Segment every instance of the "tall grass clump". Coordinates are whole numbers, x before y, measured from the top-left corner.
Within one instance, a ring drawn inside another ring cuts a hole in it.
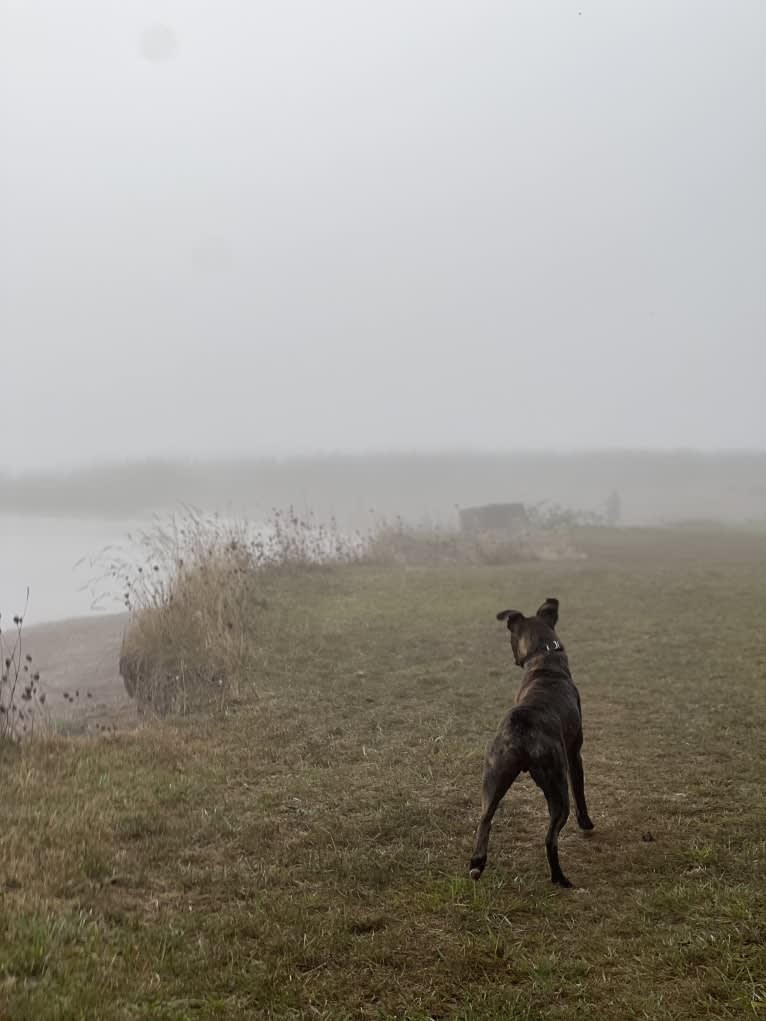
[[[393,522],[379,524],[368,536],[365,543],[365,556],[369,562],[382,566],[400,565],[410,567],[469,566],[501,566],[541,560],[577,559],[583,555],[575,549],[571,528],[554,519],[532,520],[529,527],[516,534],[500,529],[471,532],[463,532],[457,528],[430,523],[410,524],[399,518]]]
[[[617,524],[621,512],[618,494],[614,493],[607,499],[604,512],[567,507],[546,500],[526,507],[527,515],[532,526],[540,530],[549,530],[587,526],[596,527]]]
[[[129,695],[137,701],[139,708],[161,714],[184,713],[200,707],[224,707],[242,697],[243,680],[252,680],[257,671],[259,630],[262,626],[268,592],[270,600],[282,575],[340,564],[370,564],[378,566],[435,567],[449,565],[499,565],[570,555],[568,542],[562,543],[552,527],[515,536],[504,533],[465,534],[453,528],[426,523],[411,526],[402,519],[375,522],[367,533],[343,533],[332,518],[327,524],[291,509],[274,512],[261,526],[186,509],[130,539],[139,556],[111,557],[105,573],[118,588],[129,618],[121,649],[119,668]]]
[[[0,746],[7,741],[15,742],[27,737],[31,737],[47,728],[46,694],[41,687],[39,671],[35,670],[32,655],[25,651],[23,636],[23,615],[15,615],[12,620],[12,625],[10,629],[4,627],[0,615]]]
[[[433,567],[458,563],[464,558],[465,550],[461,535],[457,530],[428,522],[413,524],[406,522],[401,516],[391,521],[381,521],[371,531],[365,543],[365,558],[369,563],[382,566]]]
[[[361,557],[362,542],[359,536],[343,537],[333,522],[324,525],[294,511],[274,511],[268,523],[260,527],[215,516],[205,516],[188,509],[132,538],[138,544],[140,563],[112,556],[106,572],[120,587],[122,602],[130,614],[120,653],[120,672],[129,695],[135,698],[141,710],[149,709],[161,715],[204,707],[223,707],[241,697],[242,683],[254,662],[254,651],[265,603],[263,592],[265,576],[352,561]]]

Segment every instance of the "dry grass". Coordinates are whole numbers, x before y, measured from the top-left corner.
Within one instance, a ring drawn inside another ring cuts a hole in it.
[[[414,567],[456,565],[504,565],[530,560],[575,557],[569,529],[559,527],[529,530],[517,538],[492,531],[470,536],[431,524],[412,526],[398,518],[392,525],[380,521],[367,532],[344,536],[332,520],[327,526],[290,509],[286,512],[275,511],[266,527],[256,528],[245,522],[203,516],[188,510],[154,526],[136,537],[144,555],[139,565],[110,553],[104,575],[122,588],[124,604],[131,614],[120,657],[120,671],[129,695],[137,700],[140,710],[164,715],[215,706],[221,709],[240,698],[242,678],[253,677],[253,663],[259,652],[259,630],[266,606],[264,595],[268,580],[294,572],[343,564]]]
[[[265,577],[355,561],[361,554],[361,539],[342,537],[333,522],[326,526],[291,510],[275,511],[265,528],[255,529],[246,522],[203,516],[190,509],[136,536],[144,557],[139,565],[111,554],[105,568],[106,577],[120,585],[130,620],[120,654],[120,671],[128,691],[142,710],[150,709],[159,715],[215,706],[221,709],[239,698],[242,679],[250,676],[264,606]]]
[[[574,547],[571,527],[558,524],[530,527],[514,537],[503,530],[489,530],[473,534],[463,533],[453,528],[431,524],[413,525],[398,519],[392,524],[381,523],[368,536],[364,544],[364,562],[381,566],[431,567],[446,566],[501,566],[541,560],[579,559],[581,555]]]
[[[766,848],[763,825],[766,642],[755,611],[766,599],[764,540],[715,533],[673,557],[660,539],[630,533],[622,560],[614,536],[585,536],[593,554],[588,562],[400,571],[360,567],[287,574],[269,583],[256,664],[261,699],[230,709],[226,718],[192,718],[110,738],[53,740],[6,750],[1,766],[6,794],[0,831],[0,1017],[15,1021],[245,1018],[394,1019],[730,1019],[760,1016],[766,1008]],[[543,800],[528,779],[517,784],[497,817],[486,876],[477,886],[466,880],[483,748],[520,681],[494,610],[511,603],[529,610],[550,592],[562,599],[561,629],[584,700],[586,783],[597,832],[587,841],[570,823],[561,840],[562,863],[580,890],[559,892],[546,879]]]
[[[46,732],[49,726],[46,704],[46,694],[41,685],[40,672],[36,669],[32,654],[27,651],[24,640],[23,615],[15,615],[9,628],[0,616],[0,746],[6,743],[34,737]]]

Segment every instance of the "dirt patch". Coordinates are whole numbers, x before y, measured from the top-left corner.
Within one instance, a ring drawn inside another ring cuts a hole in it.
[[[128,729],[137,725],[136,704],[128,697],[118,672],[119,649],[127,618],[123,613],[72,619],[29,627],[24,630],[24,649],[32,655],[35,667],[39,671],[50,718],[57,728],[66,733],[89,733],[108,727]]]

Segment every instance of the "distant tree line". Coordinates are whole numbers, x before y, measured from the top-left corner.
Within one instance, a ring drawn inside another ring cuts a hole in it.
[[[639,524],[700,517],[724,520],[766,519],[766,454],[704,454],[680,453],[470,453],[353,455],[345,454],[279,459],[259,458],[206,461],[163,459],[96,465],[65,472],[0,476],[0,513],[133,517],[186,504],[200,509],[267,517],[273,507],[294,506],[359,528],[375,517],[404,516],[412,521],[427,516],[444,523],[455,520],[458,507],[495,502],[522,502],[527,506],[578,507],[610,524]]]

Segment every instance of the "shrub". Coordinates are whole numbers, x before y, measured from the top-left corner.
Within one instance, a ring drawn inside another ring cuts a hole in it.
[[[596,511],[586,511],[565,507],[559,504],[544,501],[526,508],[531,525],[536,529],[546,530],[551,529],[571,528],[578,526],[595,526],[607,524],[606,516]]]
[[[538,508],[532,518],[534,524],[515,535],[501,529],[468,533],[452,528],[429,524],[409,525],[399,518],[392,524],[382,524],[365,539],[365,559],[380,566],[399,565],[418,567],[453,565],[499,566],[539,560],[580,559],[583,555],[576,550],[570,525],[561,523],[561,519],[577,518],[579,514],[555,507],[545,514]]]
[[[372,532],[365,543],[364,554],[366,561],[377,565],[436,566],[459,562],[461,554],[459,533],[431,525],[411,526],[398,517],[393,523],[381,523]]]
[[[32,655],[24,651],[23,632],[23,615],[15,615],[13,619],[12,631],[4,630],[0,616],[0,742],[21,740],[47,728],[46,694],[41,688],[39,671],[35,670]]]
[[[263,586],[264,575],[358,560],[363,547],[361,536],[343,537],[333,521],[328,526],[297,515],[292,508],[285,512],[275,511],[266,527],[256,528],[244,522],[230,522],[218,516],[205,517],[190,509],[136,536],[144,557],[140,565],[118,558],[107,564],[107,575],[120,583],[123,602],[130,615],[120,654],[119,669],[129,695],[137,700],[140,710],[152,709],[155,713],[184,712],[203,706],[222,706],[240,697],[240,683],[251,665],[259,618],[265,605]]]
[[[365,557],[368,561],[382,566],[399,564],[414,567],[440,566],[454,564],[501,565],[534,558],[523,537],[511,537],[501,532],[487,532],[467,535],[455,529],[430,524],[410,525],[398,518],[393,524],[381,524],[367,539],[365,545]]]

